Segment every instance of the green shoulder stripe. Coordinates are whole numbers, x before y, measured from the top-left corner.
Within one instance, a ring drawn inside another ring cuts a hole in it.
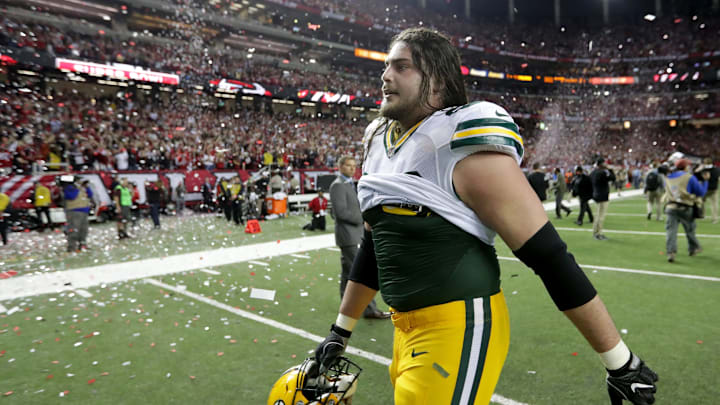
[[[522,158],[524,153],[522,145],[513,138],[496,135],[485,135],[481,136],[467,137],[451,141],[450,148],[454,149],[465,146],[474,145],[501,145],[514,147],[519,157]]]
[[[475,119],[461,122],[457,124],[455,131],[456,132],[472,128],[481,127],[496,126],[505,128],[514,131],[515,133],[519,133],[519,128],[515,123],[505,120],[497,118],[483,118],[481,119]]]

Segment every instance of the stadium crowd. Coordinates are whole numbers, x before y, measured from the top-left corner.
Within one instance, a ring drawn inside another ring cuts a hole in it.
[[[36,23],[28,23],[0,15],[0,45],[12,48],[29,48],[39,51],[45,51],[58,57],[74,58],[100,63],[121,63],[139,66],[163,72],[170,72],[179,74],[183,83],[206,83],[210,80],[229,77],[248,82],[259,82],[265,85],[271,85],[348,92],[358,96],[380,97],[379,87],[372,84],[365,72],[349,67],[322,74],[296,70],[285,67],[255,61],[228,47],[219,50],[215,47],[209,51],[192,42],[184,41],[172,37],[173,41],[163,45],[143,42],[142,36],[137,40],[122,40],[109,36],[102,35],[92,36],[75,32],[69,33],[52,26]]]
[[[242,108],[235,111],[209,103],[194,95],[185,96],[170,94],[166,96],[118,97],[116,93],[104,98],[92,98],[81,94],[50,91],[50,95],[26,88],[22,91],[6,86],[0,105],[0,167],[12,167],[15,172],[31,172],[34,164],[52,169],[69,168],[76,170],[140,170],[144,169],[241,168],[251,170],[270,164],[296,168],[333,168],[339,156],[347,154],[362,157],[361,137],[366,120],[337,117],[319,117]],[[594,120],[592,115],[606,107],[595,105],[574,110],[562,102],[555,104],[536,98],[543,107],[530,110],[547,121],[517,118],[526,142],[526,159],[556,165],[574,165],[590,158],[591,153],[634,164],[646,163],[678,149],[704,156],[720,155],[720,142],[712,130],[685,126],[670,128],[665,120],[632,122],[630,128],[610,129],[607,118]],[[517,116],[517,99],[494,100]]]
[[[217,107],[217,100],[200,102],[200,97],[109,97],[93,99],[79,94],[63,94],[9,85],[2,91],[0,165],[25,173],[37,167],[107,170],[214,168],[257,168],[270,162],[301,168],[333,167],[338,157],[347,153],[360,157],[360,139],[366,119],[322,118],[272,113],[271,108],[233,110]],[[717,92],[672,92],[670,86],[630,87],[557,86],[550,90],[526,86],[509,89],[468,78],[471,100],[487,99],[507,108],[522,128],[529,161],[573,165],[593,153],[625,161],[647,162],[677,148],[700,155],[717,154],[718,146],[709,131],[684,126],[669,128],[668,121],[673,118],[708,117],[720,113],[720,99]],[[215,46],[228,31],[221,27],[210,26],[193,16],[193,10],[203,9],[203,4],[182,0],[177,17],[186,23],[183,29],[161,31],[168,44],[145,41],[142,34],[136,40],[122,40],[100,33],[92,36],[0,15],[0,46],[31,49],[56,55],[98,62],[121,62],[179,74],[183,83],[202,83],[224,77],[277,86],[333,91],[380,99],[379,72],[365,72],[362,67],[333,66],[330,73],[315,73],[252,59],[225,46]],[[616,25],[599,31],[580,32],[569,26],[563,31],[545,26],[512,27],[504,23],[487,23],[480,34],[470,31],[479,28],[456,17],[436,13],[423,25],[436,25],[453,30],[458,40],[491,49],[572,57],[588,57],[588,43],[603,56],[612,48],[624,54],[650,55],[649,45],[656,46],[655,55],[711,49],[714,43],[707,40],[717,28],[717,21],[703,17],[703,29],[699,20],[658,20],[652,23],[629,26]],[[417,23],[422,14],[418,8],[383,5],[376,0],[317,2],[309,0],[302,4],[328,12],[352,15],[358,23],[370,22],[400,29]],[[502,69],[517,64],[492,61],[487,64]],[[535,44],[513,37],[519,35],[546,41]],[[379,32],[375,38],[386,45],[388,33]],[[665,39],[655,38],[666,30],[673,34]],[[325,32],[312,30],[312,37]],[[399,13],[402,18],[386,18]],[[621,129],[627,120],[631,127]]]
[[[345,154],[360,155],[359,143],[364,123],[348,119],[318,118],[238,109],[233,112],[214,106],[210,107],[174,96],[165,102],[155,100],[145,103],[115,96],[97,99],[77,94],[56,94],[50,98],[41,94],[14,91],[3,97],[0,106],[0,167],[11,167],[18,172],[31,172],[33,164],[44,164],[53,169],[68,167],[78,170],[137,170],[148,169],[239,168],[251,170],[271,163],[298,168],[313,168],[334,167],[337,158]]]
[[[520,21],[510,24],[504,21],[483,21],[481,25],[476,21],[469,21],[461,16],[437,12],[429,13],[409,2],[390,5],[385,1],[377,0],[352,1],[346,0],[324,1],[305,0],[298,3],[315,10],[317,14],[324,13],[341,14],[357,24],[357,32],[362,32],[361,27],[382,27],[391,33],[413,26],[421,25],[448,31],[457,41],[482,47],[492,51],[504,51],[535,55],[568,58],[585,58],[646,57],[662,55],[677,55],[717,50],[716,38],[720,29],[719,19],[705,17],[677,18],[669,16],[641,24],[617,24],[610,27],[589,27],[582,23],[568,24],[555,28],[544,25],[527,24]],[[301,33],[313,37],[325,34],[325,39],[365,47],[373,45],[354,38],[351,32],[332,31],[332,25],[327,29],[301,26],[291,19],[281,19],[288,29],[297,27]],[[272,2],[283,4],[282,0]],[[272,19],[275,24],[279,19]]]

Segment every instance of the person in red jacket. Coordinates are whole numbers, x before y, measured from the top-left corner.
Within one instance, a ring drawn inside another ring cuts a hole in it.
[[[318,192],[318,196],[312,200],[309,205],[309,209],[313,212],[313,217],[311,223],[305,225],[302,229],[311,230],[317,230],[326,231],[326,222],[325,217],[327,208],[328,200],[323,196],[323,191],[319,190]]]

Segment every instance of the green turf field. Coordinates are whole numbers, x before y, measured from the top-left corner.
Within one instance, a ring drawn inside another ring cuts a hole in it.
[[[87,288],[88,293],[73,291],[1,301],[2,306],[17,312],[0,314],[0,402],[9,404],[86,403],[231,403],[264,404],[271,385],[287,367],[300,363],[317,344],[307,339],[238,315],[223,308],[240,309],[323,337],[335,318],[338,304],[339,251],[329,247],[294,255],[276,256],[207,269],[218,275],[196,270],[152,279],[181,290],[175,291],[140,280]],[[626,342],[660,374],[657,404],[716,404],[720,393],[720,281],[678,278],[657,274],[639,274],[587,267],[586,271],[609,308]],[[498,243],[504,289],[511,315],[511,348],[496,392],[504,397],[526,404],[608,404],[602,366],[594,353],[549,299],[538,278],[520,263],[505,259],[513,256],[502,242]],[[12,268],[23,274],[52,272],[67,269],[302,237],[307,217],[297,216],[262,223],[263,232],[254,237],[212,215],[163,219],[163,230],[153,231],[145,224],[136,229],[136,239],[117,243],[112,224],[92,226],[92,251],[66,255],[63,234],[12,234],[16,242],[0,252],[4,270]],[[687,257],[685,237],[679,237],[679,252],[676,263],[667,263],[665,253],[664,223],[645,219],[644,200],[638,198],[611,202],[606,225],[608,241],[594,241],[589,223],[579,227],[573,223],[577,209],[570,217],[553,221],[581,265],[720,278],[720,227],[702,219],[697,230],[705,252],[695,257]],[[354,404],[392,404],[392,391],[385,366],[364,358],[350,356],[364,368]],[[391,357],[392,326],[389,321],[360,321],[350,345],[386,357]],[[252,287],[276,291],[274,301],[249,298]],[[182,293],[198,293],[218,304],[214,306]]]

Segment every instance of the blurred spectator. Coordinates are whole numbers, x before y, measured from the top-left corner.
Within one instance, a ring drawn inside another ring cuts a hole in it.
[[[552,190],[553,190],[555,197],[555,206],[556,218],[559,219],[561,218],[561,210],[565,212],[567,217],[571,213],[571,209],[563,205],[563,198],[567,190],[567,185],[563,174],[561,168],[556,168],[554,171],[554,178]]]
[[[585,174],[582,166],[577,166],[574,177],[572,182],[573,196],[577,196],[579,199],[580,210],[578,218],[575,222],[580,227],[583,223],[584,216],[587,211],[589,221],[592,223],[594,219],[589,204],[589,200],[593,198],[593,183],[589,176]]]
[[[8,239],[7,240],[9,218],[11,209],[11,202],[8,195],[0,191],[0,235],[2,238],[3,245],[7,245]]]
[[[175,195],[176,211],[178,216],[182,216],[184,211],[185,205],[185,197],[186,191],[185,187],[184,180],[180,180],[174,191]]]
[[[644,192],[647,198],[647,217],[648,221],[652,218],[653,208],[656,212],[656,219],[661,222],[662,218],[661,201],[662,196],[665,192],[665,177],[669,171],[666,166],[662,165],[656,168],[652,168],[647,175],[645,179],[645,183]]]
[[[308,207],[312,213],[312,219],[310,223],[305,225],[302,229],[312,231],[317,230],[326,231],[326,213],[328,201],[324,196],[323,190],[318,190],[317,196],[310,202]]]
[[[159,229],[161,227],[159,215],[160,213],[160,208],[163,204],[165,199],[165,189],[162,180],[159,179],[153,182],[146,182],[145,186],[147,201],[150,208],[150,215],[155,229]]]
[[[713,224],[718,224],[718,179],[720,176],[720,167],[715,166],[711,158],[706,158],[704,161],[704,170],[708,171],[710,174],[708,181],[708,189],[706,194],[704,197],[704,206],[710,206],[711,218]]]
[[[604,159],[599,159],[596,164],[596,168],[590,175],[592,183],[593,193],[593,197],[598,207],[597,217],[593,223],[593,237],[597,240],[605,240],[608,238],[602,233],[605,218],[607,213],[609,202],[610,184],[613,184],[616,180],[614,173],[606,165]]]
[[[71,175],[67,176],[61,176],[61,184],[63,187],[63,197],[65,204],[65,211],[67,219],[67,239],[68,243],[67,248],[67,252],[78,252],[82,249],[87,249],[87,239],[89,224],[89,213],[93,196],[92,191],[89,187],[85,187],[79,184],[79,178]]]
[[[527,177],[528,181],[540,200],[540,201],[544,201],[548,198],[546,193],[548,186],[548,182],[546,178],[546,173],[542,169],[540,163],[536,162],[532,166],[533,170]]]
[[[51,191],[38,180],[34,182],[34,189],[31,195],[31,199],[34,207],[37,218],[40,233],[44,231],[46,226],[48,227],[52,227],[52,222],[50,218],[50,206],[52,202]],[[44,215],[45,220],[42,219]]]

